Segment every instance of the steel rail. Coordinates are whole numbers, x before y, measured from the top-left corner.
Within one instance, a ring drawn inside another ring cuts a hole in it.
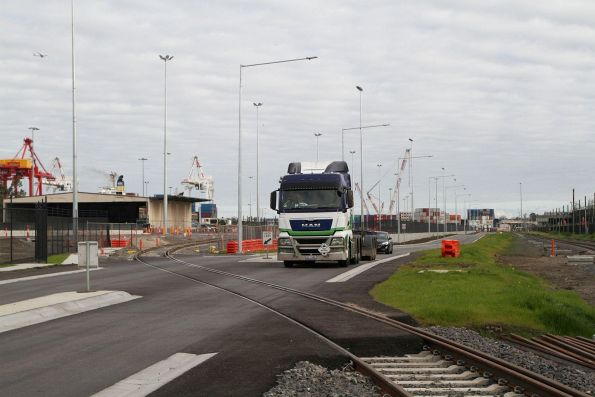
[[[141,254],[136,254],[135,259],[145,265],[188,280],[215,288],[243,299],[255,304],[289,321],[314,335],[352,361],[354,370],[372,379],[375,385],[379,387],[382,392],[392,397],[414,397],[400,386],[391,381],[388,377],[377,371],[370,365],[341,346],[334,342],[306,324],[292,318],[268,305],[262,303],[245,295],[203,280],[168,269],[162,268],[144,261],[140,258]],[[171,246],[171,249],[177,251],[197,244],[184,244],[177,246]],[[165,254],[168,259],[187,264],[187,262],[171,257],[169,249]]]
[[[259,284],[312,299],[349,310],[418,336],[433,344],[462,356],[478,365],[487,367],[485,372],[497,372],[503,377],[512,377],[517,379],[521,388],[530,390],[532,395],[546,392],[552,396],[566,397],[570,396],[579,397],[588,397],[588,395],[548,378],[484,353],[420,329],[372,312],[345,304],[331,299],[279,285],[239,275],[186,262],[171,256],[172,252],[168,252],[168,258],[199,269]]]
[[[505,336],[504,339],[518,345],[524,346],[525,348],[550,355],[573,363],[595,369],[595,366],[587,361],[582,356],[566,351],[552,348],[535,340],[531,340],[515,334],[510,334],[509,336]]]
[[[584,248],[590,250],[595,250],[595,242],[592,243],[587,241],[569,240],[557,238],[551,237],[553,238],[547,238],[547,237],[530,234],[526,236],[533,238],[546,241],[544,242],[551,242],[551,240],[562,243],[566,245],[577,246],[575,247]]]
[[[590,397],[589,395],[551,379],[487,354],[442,337],[376,313],[317,295],[276,284],[187,262],[171,255],[183,247],[172,247],[166,253],[166,257],[172,260],[197,269],[262,285],[282,291],[287,292],[348,310],[417,336],[433,345],[447,350],[464,359],[471,361],[472,366],[478,366],[483,370],[485,375],[496,375],[502,378],[512,378],[519,384],[513,389],[522,391],[531,395],[541,395],[546,392],[548,396],[565,397]]]

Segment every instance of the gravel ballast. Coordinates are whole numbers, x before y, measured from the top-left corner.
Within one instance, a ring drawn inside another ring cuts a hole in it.
[[[282,374],[278,376],[278,383],[275,387],[263,394],[263,397],[293,396],[306,397],[316,397],[323,396],[328,397],[351,396],[360,396],[381,397],[383,396],[370,379],[354,371],[350,365],[341,370],[330,370],[326,368],[306,361],[302,361],[297,363],[292,369],[287,370]]]
[[[589,370],[572,364],[564,364],[551,360],[530,352],[522,350],[506,342],[483,337],[475,331],[463,328],[427,327],[425,330],[481,351],[537,373],[584,392],[591,394],[595,391],[595,372]]]

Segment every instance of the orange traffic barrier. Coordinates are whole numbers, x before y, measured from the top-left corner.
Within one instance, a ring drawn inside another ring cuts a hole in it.
[[[273,238],[273,244],[265,247],[261,239],[253,239],[249,240],[242,240],[242,249],[243,253],[257,252],[264,251],[277,251],[277,240]],[[234,254],[238,253],[238,241],[229,241],[227,245],[227,254]]]
[[[122,248],[127,246],[128,245],[128,241],[125,239],[112,239],[111,242],[111,247],[118,248]]]
[[[460,255],[460,244],[458,240],[442,240],[441,250],[442,256],[443,257],[459,257]]]

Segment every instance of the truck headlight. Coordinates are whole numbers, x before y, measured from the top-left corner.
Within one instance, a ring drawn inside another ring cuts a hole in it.
[[[336,238],[332,238],[330,246],[335,247],[343,247],[344,245],[344,238],[340,237],[334,237]]]
[[[278,246],[286,247],[290,246],[288,247],[292,246],[291,239],[287,238],[279,238],[278,242]]]

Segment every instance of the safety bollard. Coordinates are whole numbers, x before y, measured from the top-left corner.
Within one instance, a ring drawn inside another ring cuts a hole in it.
[[[142,252],[143,246],[143,242],[141,238],[139,241],[139,248]]]

